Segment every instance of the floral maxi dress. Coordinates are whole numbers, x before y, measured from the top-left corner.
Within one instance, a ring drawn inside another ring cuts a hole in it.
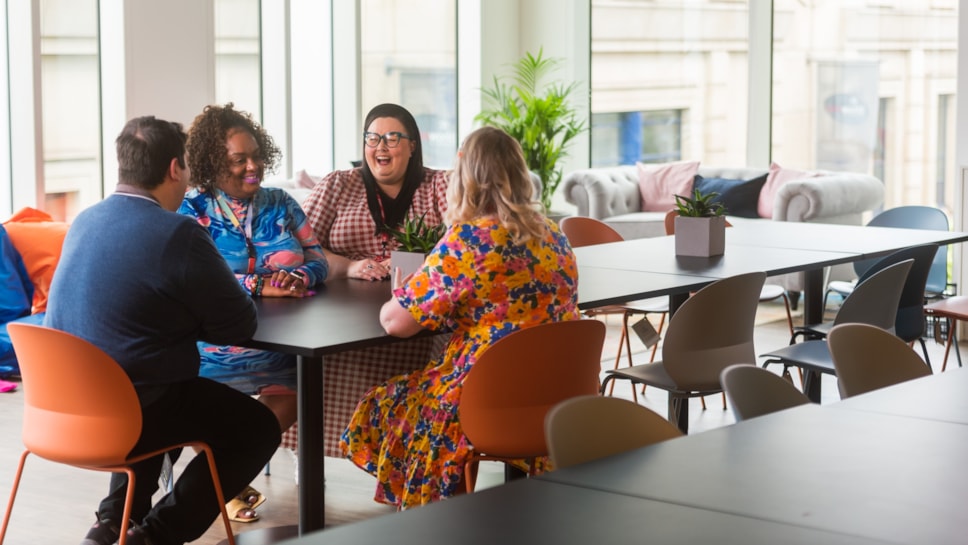
[[[463,379],[485,347],[516,330],[542,323],[580,318],[577,306],[577,266],[569,245],[554,223],[546,219],[547,234],[524,244],[515,244],[496,220],[488,218],[452,225],[419,271],[394,293],[398,301],[428,330],[453,332],[444,354],[421,370],[391,379],[369,391],[362,400],[341,440],[341,448],[354,463],[378,478],[375,500],[405,509],[454,495],[462,481],[463,467],[470,450],[457,417]]]

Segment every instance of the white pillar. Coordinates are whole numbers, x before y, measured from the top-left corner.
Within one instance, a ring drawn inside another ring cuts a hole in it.
[[[9,131],[0,138],[4,150],[9,150],[9,155],[3,154],[0,163],[5,174],[9,172],[12,194],[4,194],[0,199],[5,217],[25,206],[44,209],[45,194],[43,155],[42,121],[39,1],[13,1],[7,3],[6,46],[12,54],[4,53],[4,62],[9,62],[4,73],[9,75],[8,86],[9,94],[1,104],[10,109],[3,113]]]
[[[167,0],[163,2],[147,2],[139,0],[100,0],[100,23],[103,138],[104,192],[110,194],[117,182],[117,166],[114,142],[123,125],[131,118],[148,115],[184,124],[187,130],[195,116],[207,105],[215,102],[214,53],[214,0]]]

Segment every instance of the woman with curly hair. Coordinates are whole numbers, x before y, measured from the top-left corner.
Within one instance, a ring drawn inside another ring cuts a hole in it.
[[[493,343],[514,331],[547,322],[580,319],[577,303],[577,265],[571,247],[556,225],[537,211],[533,188],[519,143],[500,129],[485,126],[471,133],[463,144],[448,188],[447,231],[418,271],[398,285],[381,310],[380,321],[389,335],[408,338],[424,330],[449,332],[449,342],[443,356],[432,359],[423,369],[391,379],[364,395],[340,443],[348,459],[378,478],[375,500],[405,509],[461,493],[464,467],[470,448],[457,416],[463,381],[480,354]]]
[[[284,189],[261,187],[265,172],[275,170],[281,155],[269,134],[245,112],[235,110],[232,102],[223,106],[209,105],[196,117],[188,134],[187,152],[192,188],[185,196],[179,212],[193,217],[210,232],[216,245],[244,289],[254,297],[305,297],[313,294],[310,288],[327,278],[328,264],[311,226],[299,205]],[[282,431],[296,422],[296,362],[293,356],[249,348],[214,345],[198,342],[201,359],[200,376],[224,383],[251,395],[255,395],[275,413]],[[235,521],[250,522],[259,518],[253,509],[264,501],[265,497],[250,487],[229,504],[229,514]]]

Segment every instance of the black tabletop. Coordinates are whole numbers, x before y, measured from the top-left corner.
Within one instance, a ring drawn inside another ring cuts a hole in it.
[[[763,227],[760,222],[740,222],[734,227],[726,230],[727,245],[745,245],[793,249],[831,251],[862,254],[868,257],[874,257],[900,248],[930,243],[946,244],[968,240],[968,233],[961,232],[861,226],[818,223],[790,222],[771,222],[769,226]]]
[[[286,353],[313,357],[393,341],[392,337],[387,336],[379,321],[379,312],[383,303],[389,299],[391,290],[389,282],[372,282],[357,280],[337,280],[318,287],[316,296],[305,298],[280,298],[264,297],[255,299],[259,316],[258,328],[249,346]]]
[[[628,301],[695,291],[716,280],[718,278],[695,275],[682,275],[655,273],[596,267],[579,265],[578,285],[579,307],[585,309],[626,302]]]
[[[828,404],[830,408],[873,412],[968,425],[968,368],[954,368],[944,372],[910,381],[849,398],[836,403]]]
[[[903,543],[964,543],[963,500],[968,489],[968,473],[961,469],[968,454],[968,426],[868,412],[830,409],[812,404],[787,410],[544,475],[539,479],[777,522]]]
[[[863,544],[884,542],[844,534],[761,520],[754,518],[625,496],[532,479],[519,481],[411,510],[335,527],[286,542],[291,545],[360,544],[392,543],[402,545],[460,544],[518,545],[550,544],[567,545],[653,543],[690,545],[700,543],[734,544],[769,543],[798,544]]]
[[[851,262],[859,258],[859,254],[846,252],[763,247],[739,244],[730,244],[728,239],[724,255],[710,257],[676,256],[674,236],[627,240],[622,242],[576,248],[575,252],[580,266],[679,275],[693,275],[718,278],[723,278],[750,272],[761,271],[774,275],[820,268],[831,265]]]

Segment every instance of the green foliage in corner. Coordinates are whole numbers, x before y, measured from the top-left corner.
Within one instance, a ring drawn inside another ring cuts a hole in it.
[[[429,253],[440,239],[446,230],[446,225],[440,224],[433,226],[426,223],[422,214],[419,218],[407,217],[402,224],[399,229],[387,229],[391,237],[400,244],[400,250],[410,252]]]
[[[692,198],[676,195],[674,196],[679,217],[714,217],[723,215],[726,211],[724,207],[721,203],[712,201],[720,194],[714,192],[703,194],[697,188]]]
[[[570,141],[586,129],[585,123],[579,119],[576,110],[570,105],[570,97],[578,85],[574,82],[569,85],[556,81],[545,84],[545,80],[558,66],[562,59],[544,58],[542,48],[535,57],[529,53],[514,64],[512,74],[503,78],[495,77],[492,88],[481,90],[485,100],[485,107],[474,119],[479,122],[502,129],[518,141],[522,148],[528,168],[540,177],[542,184],[541,204],[547,212],[550,208],[552,196],[562,180],[562,170],[556,166],[559,160],[567,155],[566,149]]]

